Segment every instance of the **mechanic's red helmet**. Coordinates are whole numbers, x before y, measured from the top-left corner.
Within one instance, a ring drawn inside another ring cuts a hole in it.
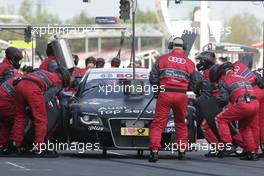
[[[217,82],[220,78],[222,76],[229,70],[234,68],[231,62],[226,62],[220,65],[217,64],[211,67],[209,73],[209,78],[211,82]]]
[[[95,67],[96,63],[96,58],[92,56],[91,56],[86,59],[85,60],[85,64],[86,68],[89,64],[93,64]]]
[[[59,72],[59,75],[62,81],[63,85],[63,87],[69,87],[71,79],[71,75],[68,69],[64,67],[59,67],[56,71],[58,74]]]
[[[120,65],[121,61],[118,57],[114,57],[111,61],[111,67],[117,67],[117,69]]]
[[[105,63],[105,60],[102,58],[97,58],[96,63],[96,68],[103,68]]]
[[[23,58],[23,54],[22,53],[18,48],[12,47],[8,47],[5,52],[6,56],[6,57],[14,67],[14,68],[18,69],[20,68],[20,64],[19,61]]]

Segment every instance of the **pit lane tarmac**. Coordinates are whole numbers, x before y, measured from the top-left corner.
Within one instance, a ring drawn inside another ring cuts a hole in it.
[[[264,171],[264,158],[262,158],[258,161],[242,161],[235,157],[227,157],[223,159],[213,158],[206,158],[203,156],[205,152],[200,151],[198,152],[188,152],[187,154],[188,160],[182,161],[177,160],[177,155],[166,152],[160,152],[160,160],[156,163],[150,163],[146,160],[149,153],[145,151],[142,159],[138,159],[135,151],[121,151],[116,150],[112,151],[108,151],[108,155],[104,157],[101,152],[97,151],[86,152],[85,154],[78,154],[71,152],[60,152],[60,158],[0,158],[0,175],[7,176],[52,176],[99,176],[168,176],[172,175],[189,176],[199,175],[204,176],[254,176],[263,175]]]

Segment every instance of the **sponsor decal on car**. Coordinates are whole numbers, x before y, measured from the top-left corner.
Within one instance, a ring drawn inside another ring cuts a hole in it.
[[[121,130],[121,135],[124,136],[149,136],[149,128],[138,128],[126,127],[122,127]]]
[[[123,107],[119,106],[121,107],[102,107],[98,109],[98,111],[100,115],[119,114],[138,114],[143,111],[141,110],[143,109],[138,109]],[[149,114],[153,114],[154,112],[154,110],[146,110],[145,113]]]
[[[104,129],[104,127],[100,126],[88,126],[88,130],[91,131],[103,131]]]
[[[173,127],[165,127],[164,130],[165,133],[174,133],[175,132],[175,128]]]
[[[131,73],[119,73],[115,76],[118,78],[133,78],[133,74]],[[148,79],[149,75],[143,74],[135,74],[135,78],[140,79],[140,78],[143,79]]]
[[[97,74],[94,73],[90,74],[87,80],[87,82],[90,82],[91,80],[98,79],[118,79],[116,80],[121,79],[132,79],[133,77],[133,73],[100,73],[102,74],[95,73]],[[136,75],[135,73],[135,78],[140,79],[147,79],[149,78],[149,74],[145,74],[137,73]]]

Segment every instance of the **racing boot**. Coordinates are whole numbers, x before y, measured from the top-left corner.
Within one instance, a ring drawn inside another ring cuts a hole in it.
[[[261,150],[262,150],[262,154],[264,154],[264,144],[260,144]]]
[[[41,151],[37,150],[33,150],[31,154],[33,154],[31,155],[37,158],[55,158],[59,157],[59,154],[54,150],[47,150]]]
[[[186,156],[186,152],[184,151],[185,152],[178,151],[178,160],[186,160],[187,159]]]
[[[226,144],[223,150],[219,150],[217,154],[216,154],[218,158],[222,159],[223,158],[226,156],[230,156],[231,154],[236,153],[236,149],[234,145],[232,143],[231,145],[228,149],[226,146]]]
[[[41,151],[35,150],[32,152],[36,155],[44,155],[42,156],[47,155],[57,155],[57,152],[54,150],[50,151],[52,150],[47,150]]]
[[[243,152],[240,156],[240,160],[248,160],[255,161],[259,160],[259,157],[257,153],[253,152]]]
[[[149,162],[157,162],[158,160],[158,151],[152,151],[151,149],[150,153],[149,160],[148,158]]]
[[[2,145],[0,147],[0,152],[1,156],[2,154],[6,154],[7,148],[6,146]]]
[[[248,152],[244,151],[243,152],[239,154],[239,158],[244,158]]]
[[[18,147],[14,141],[10,141],[8,144],[8,146],[6,150],[5,151],[6,154],[10,154],[21,155],[25,154],[26,152],[25,148],[21,147]]]

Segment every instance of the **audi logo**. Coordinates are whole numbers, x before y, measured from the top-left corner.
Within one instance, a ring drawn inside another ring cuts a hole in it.
[[[171,62],[173,62],[181,64],[185,64],[186,62],[187,61],[183,58],[180,58],[171,56],[167,59]]]

